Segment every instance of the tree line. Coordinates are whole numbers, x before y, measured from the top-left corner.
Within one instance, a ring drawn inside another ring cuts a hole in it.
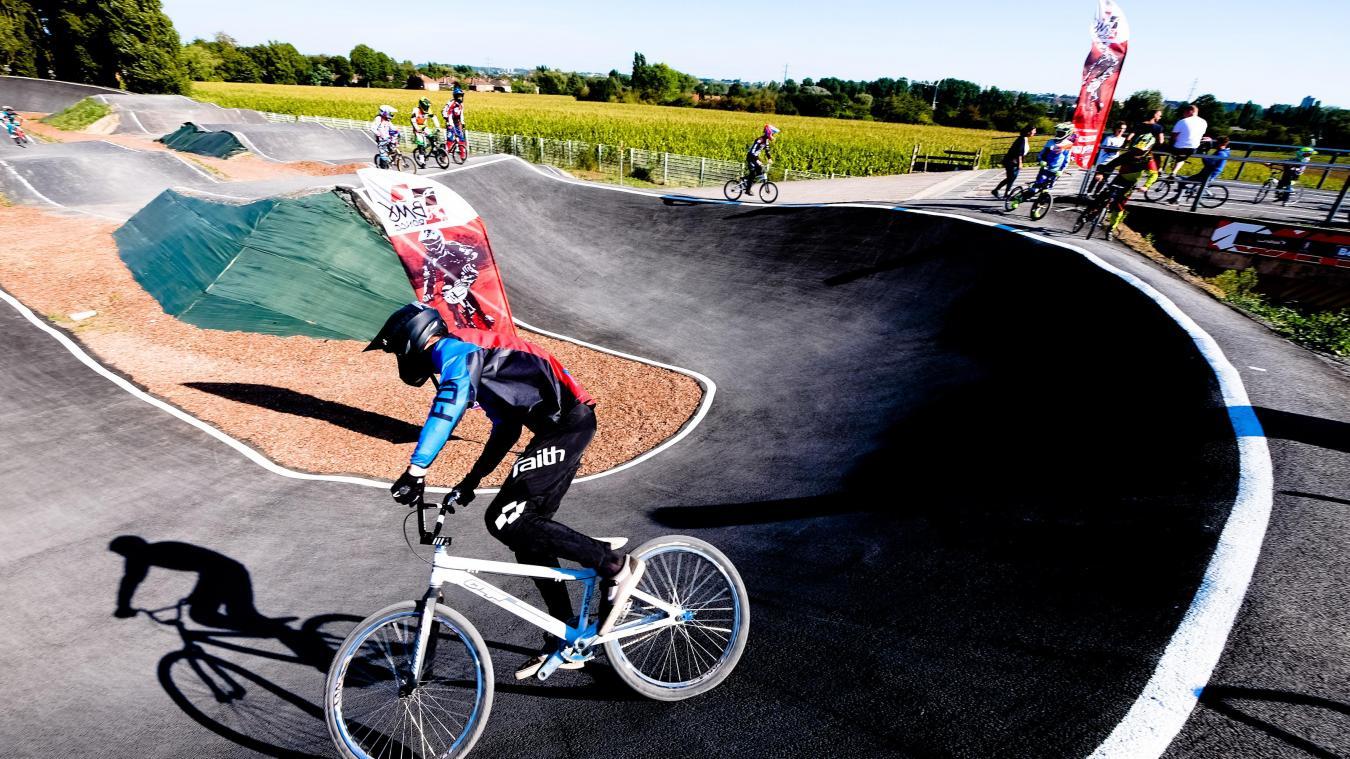
[[[150,93],[188,93],[192,80],[421,89],[424,76],[470,78],[480,73],[473,66],[401,61],[361,43],[344,55],[302,54],[291,43],[272,41],[246,47],[224,33],[183,44],[158,0],[0,0],[0,66],[13,75],[54,78]],[[760,83],[702,80],[661,62],[651,63],[639,51],[628,73],[586,74],[539,67],[513,83],[513,90],[572,96],[584,100],[647,104],[1014,131],[1030,125],[1043,129],[1072,117],[1074,99],[987,87],[955,78],[934,83],[886,77],[870,80],[843,80],[833,77]],[[1319,104],[1258,106],[1250,101],[1234,109],[1208,94],[1194,100],[1201,116],[1210,123],[1210,132],[1251,141],[1350,147],[1350,111]],[[1157,91],[1139,91],[1114,104],[1110,120],[1134,122],[1162,108],[1166,124],[1177,118]]]

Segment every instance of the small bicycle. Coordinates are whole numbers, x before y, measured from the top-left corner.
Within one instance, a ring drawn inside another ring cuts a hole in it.
[[[1029,185],[1015,188],[1004,198],[1004,211],[1013,212],[1023,203],[1031,201],[1030,219],[1034,221],[1038,221],[1046,216],[1053,206],[1053,197],[1050,192],[1054,185],[1058,175],[1043,176],[1038,174],[1037,179]]]
[[[413,159],[420,168],[426,168],[429,158],[434,159],[439,167],[444,170],[449,168],[451,157],[438,131],[430,129],[425,140],[415,145],[413,152]]]
[[[1289,185],[1282,188],[1283,177],[1286,166],[1279,164],[1265,164],[1270,171],[1270,175],[1257,190],[1253,198],[1253,203],[1258,204],[1263,203],[1268,198],[1273,198],[1275,202],[1287,206],[1297,204],[1303,195],[1303,189],[1298,183],[1301,171],[1293,177]]]
[[[400,132],[391,129],[389,139],[384,142],[375,156],[374,161],[376,167],[383,169],[394,169],[400,171],[410,171],[417,174],[418,168],[417,163],[410,157],[402,153],[400,145]]]
[[[488,648],[476,628],[458,612],[443,603],[442,586],[458,586],[560,639],[559,647],[535,675],[544,681],[566,662],[589,662],[601,647],[619,677],[642,696],[663,701],[682,700],[711,690],[727,677],[740,659],[747,641],[750,613],[747,590],[732,563],[712,545],[692,537],[670,536],[653,539],[632,551],[646,562],[646,570],[616,627],[604,636],[597,635],[600,621],[592,610],[601,581],[593,570],[557,568],[463,558],[450,555],[451,536],[440,534],[446,517],[456,506],[453,494],[440,506],[433,527],[426,526],[426,511],[437,506],[418,503],[415,508],[421,545],[434,546],[429,588],[421,599],[393,604],[362,620],[340,646],[328,674],[324,692],[324,710],[330,734],[340,754],[351,759],[390,756],[453,758],[467,755],[483,732],[494,700],[494,671]],[[480,578],[485,573],[581,583],[580,616],[568,625]],[[611,539],[617,548],[627,540]]]
[[[1149,201],[1160,202],[1176,191],[1177,195],[1176,202],[1189,204],[1194,200],[1201,183],[1186,177],[1168,177],[1161,177],[1145,190],[1144,197]],[[1229,198],[1229,191],[1223,184],[1208,183],[1199,199],[1199,206],[1207,208],[1216,208],[1224,204]]]
[[[447,139],[446,148],[450,159],[456,163],[461,165],[466,162],[468,155],[468,145],[464,136],[464,132],[463,128],[447,127]]]
[[[756,182],[761,182],[758,193],[760,200],[767,204],[775,202],[778,197],[778,186],[767,178],[772,161],[765,164],[762,176],[752,176],[748,174],[736,179],[728,180],[724,186],[724,195],[729,200],[736,201],[741,199],[743,195],[751,195]]]
[[[25,131],[20,124],[13,122],[6,122],[6,128],[16,145],[22,147],[26,147],[31,142]]]
[[[1076,219],[1071,231],[1074,235],[1079,232],[1086,226],[1088,227],[1086,238],[1091,239],[1095,231],[1100,228],[1104,231],[1102,237],[1110,239],[1111,229],[1103,224],[1109,211],[1127,189],[1118,183],[1111,182],[1088,202]]]

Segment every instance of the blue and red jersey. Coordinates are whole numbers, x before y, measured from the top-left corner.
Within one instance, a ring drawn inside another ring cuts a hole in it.
[[[451,337],[442,338],[430,350],[437,393],[411,459],[413,466],[428,467],[447,442],[468,406],[476,400],[494,424],[519,424],[534,432],[555,429],[563,417],[579,404],[594,405],[593,399],[556,358],[540,347],[514,336],[488,330],[460,329]]]

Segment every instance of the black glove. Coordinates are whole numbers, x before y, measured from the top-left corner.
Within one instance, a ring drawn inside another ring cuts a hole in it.
[[[475,497],[475,490],[478,483],[469,480],[465,480],[455,486],[451,494],[446,496],[448,500],[451,495],[457,495],[456,500],[458,504],[467,506]]]
[[[396,481],[390,489],[391,494],[397,502],[409,506],[413,506],[422,502],[424,493],[424,477],[414,475],[406,470]]]

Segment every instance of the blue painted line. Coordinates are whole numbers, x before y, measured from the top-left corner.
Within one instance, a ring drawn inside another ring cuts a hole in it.
[[[1012,226],[1005,224],[1000,223],[995,225],[994,224],[995,228],[1007,231],[1014,232],[1021,232],[1022,230]]]
[[[1251,406],[1228,406],[1229,417],[1237,437],[1265,437],[1264,431],[1254,410]]]

